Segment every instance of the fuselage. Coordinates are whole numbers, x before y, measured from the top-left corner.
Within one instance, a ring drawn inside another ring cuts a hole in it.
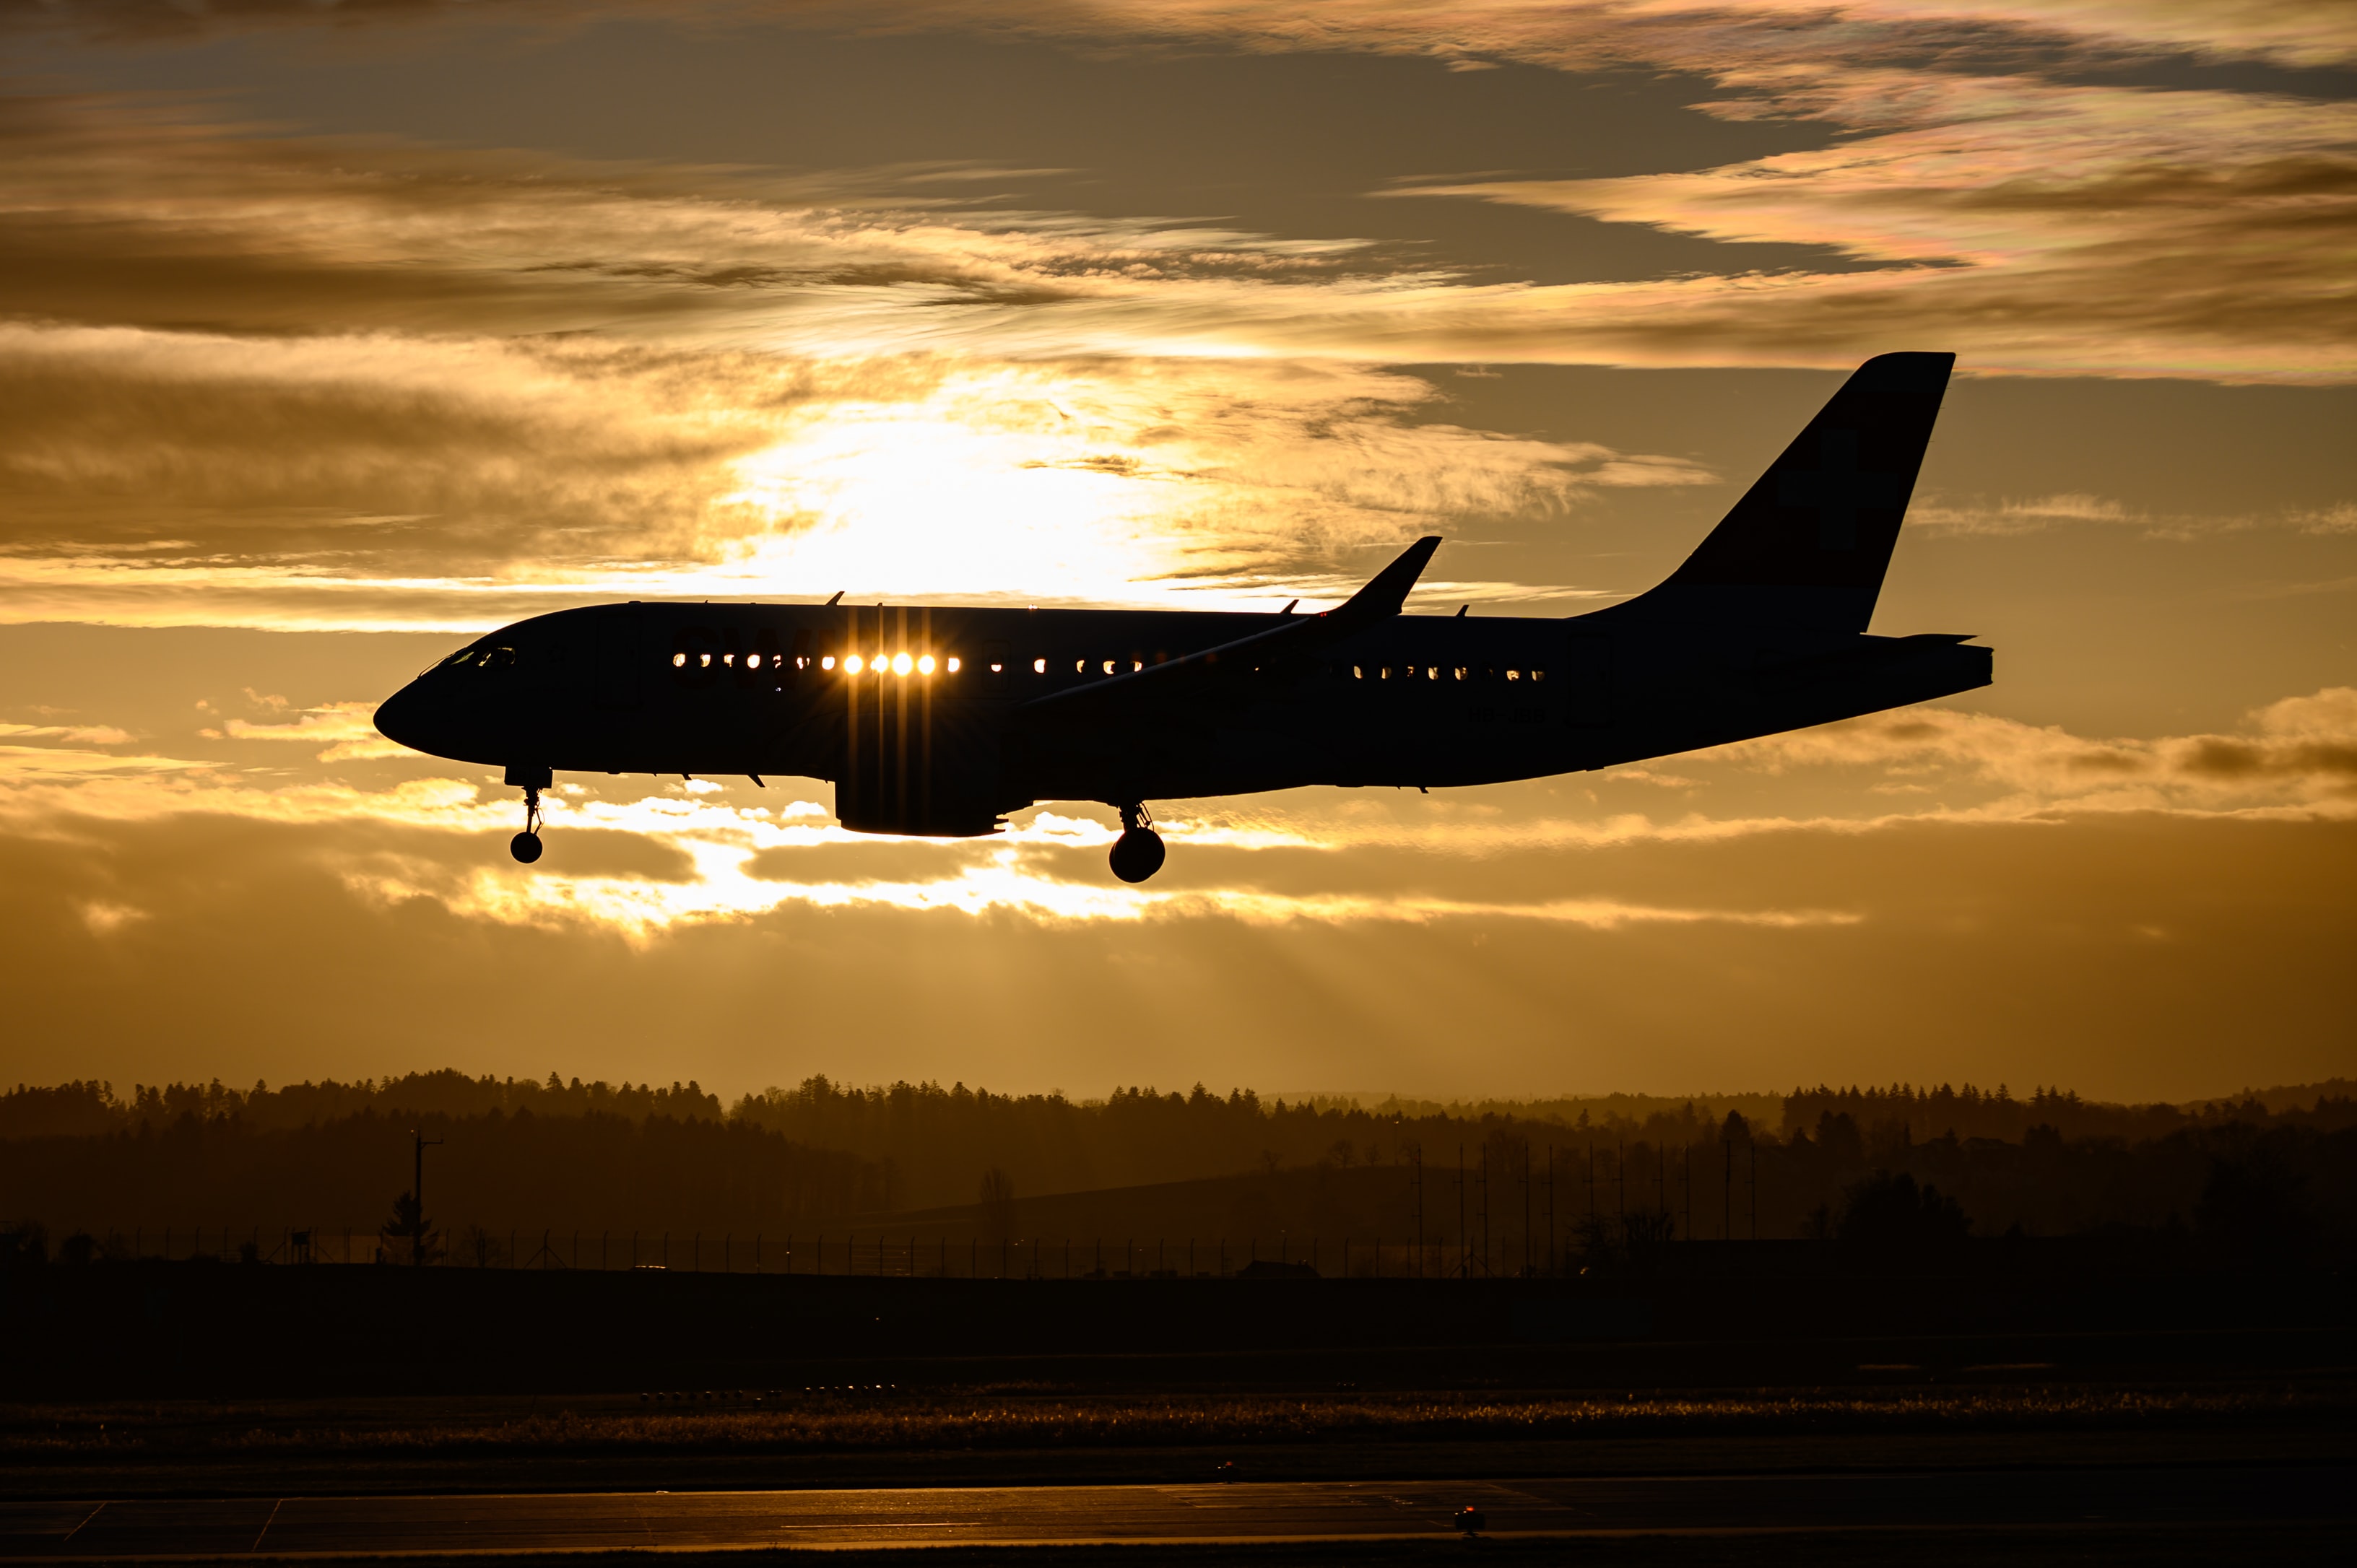
[[[1303,655],[1249,660],[1210,691],[1131,703],[1050,702],[1287,624],[1285,617],[1215,613],[895,606],[630,603],[575,608],[514,623],[425,672],[380,710],[379,728],[414,748],[472,763],[591,773],[806,776],[835,783],[845,825],[882,832],[987,832],[1001,814],[1040,800],[1137,801],[1245,793],[1309,785],[1443,787],[1483,784],[1606,767],[1875,711],[1987,683],[1991,655],[1957,639],[1801,635],[1639,601],[1570,619],[1402,614]]]

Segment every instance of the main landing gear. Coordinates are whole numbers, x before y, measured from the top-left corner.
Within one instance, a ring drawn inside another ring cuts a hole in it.
[[[1143,803],[1123,805],[1118,808],[1124,830],[1110,852],[1109,862],[1114,875],[1127,884],[1145,883],[1161,868],[1166,857],[1165,843],[1152,828],[1150,816]]]
[[[522,787],[525,792],[525,828],[511,840],[511,854],[517,862],[529,865],[541,859],[544,848],[538,831],[541,823],[540,793],[552,783],[552,771],[547,768],[510,767],[506,771],[505,781],[510,787]]]

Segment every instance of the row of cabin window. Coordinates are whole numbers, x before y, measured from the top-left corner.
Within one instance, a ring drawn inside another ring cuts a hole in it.
[[[951,655],[938,667],[932,655],[911,656],[903,653],[888,658],[879,656],[871,660],[860,655],[846,655],[844,663],[856,657],[861,660],[861,672],[931,675],[939,667],[954,675],[962,671],[962,660]],[[828,671],[837,669],[837,656],[785,655],[757,650],[742,654],[743,669],[759,671],[766,666],[780,670],[790,662],[799,671],[816,666]],[[733,651],[689,653],[682,650],[673,652],[670,662],[673,669],[709,669],[716,665],[736,670],[740,655]]]
[[[1397,666],[1350,666],[1350,677],[1361,680],[1453,680],[1460,682],[1491,680],[1543,682],[1546,675],[1544,667],[1530,668],[1485,666],[1448,666],[1405,664]]]
[[[1347,672],[1350,679],[1381,680],[1453,679],[1458,681],[1501,679],[1511,682],[1544,680],[1544,668],[1480,666],[1446,666],[1405,664],[1398,666],[1347,666]],[[1146,669],[1145,660],[1134,657],[1126,660],[1075,660],[1074,673],[1088,674],[1093,663],[1107,676],[1122,672],[1125,665],[1131,673]],[[1031,661],[1034,674],[1047,674],[1050,660],[1037,657]],[[993,674],[1003,672],[1006,666],[996,661],[988,667]],[[1337,664],[1332,670],[1338,676],[1344,673],[1346,667]]]
[[[1348,665],[1349,678],[1356,680],[1458,681],[1493,680],[1543,682],[1546,675],[1544,667],[1448,666],[1407,663],[1396,666]],[[734,652],[690,654],[677,650],[670,660],[674,669],[688,668],[692,656],[697,668],[710,668],[716,663],[734,670],[740,656]],[[1088,674],[1093,663],[1105,675],[1143,671],[1145,660],[1134,658],[1124,660],[1075,660],[1074,673]],[[896,662],[883,659],[861,660],[866,671],[932,674],[931,655],[911,659],[909,671],[899,671]],[[500,648],[477,657],[472,651],[451,662],[479,662],[487,667],[513,664],[513,651]],[[782,667],[790,656],[755,651],[742,655],[746,670],[759,671],[766,662]],[[790,660],[799,671],[816,665],[829,671],[838,668],[837,657],[801,655]],[[952,675],[962,671],[962,659],[950,655],[940,666]],[[1031,660],[1034,674],[1047,674],[1050,661],[1043,657]],[[988,668],[993,674],[1003,673],[1006,665],[994,661]],[[1333,670],[1339,676],[1345,667],[1337,664]]]

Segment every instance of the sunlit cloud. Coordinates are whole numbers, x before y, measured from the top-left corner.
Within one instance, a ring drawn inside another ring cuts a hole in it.
[[[0,740],[18,741],[58,740],[86,745],[117,745],[128,743],[133,737],[128,732],[108,725],[34,725],[0,722]]]
[[[1334,571],[1466,515],[1564,513],[1597,489],[1701,483],[1711,476],[1685,459],[1494,435],[1413,418],[1436,394],[1425,380],[1350,368],[1254,361],[987,362],[934,358],[784,365],[748,355],[560,344],[364,338],[242,339],[109,329],[0,328],[0,361],[19,367],[22,413],[0,479],[25,507],[0,556],[0,614],[11,618],[281,626],[483,627],[600,592],[634,596],[823,596],[835,590],[1053,602],[1253,604],[1253,596],[1348,594],[1357,577]],[[1451,582],[1448,591],[1477,601],[1527,596],[1527,585]]]
[[[1504,920],[1610,930],[1631,926],[1708,922],[1783,929],[1855,923],[1857,909],[1584,892],[1586,856],[1639,849],[1881,834],[1932,823],[1981,825],[2129,816],[2357,821],[2357,689],[2335,688],[2265,705],[2238,732],[2107,740],[1970,712],[1924,707],[1690,755],[1652,781],[1684,798],[1632,809],[1525,800],[1509,811],[1493,790],[1388,799],[1358,791],[1299,791],[1280,800],[1168,803],[1157,812],[1178,871],[1143,889],[1114,885],[1103,870],[1114,823],[1050,807],[1019,814],[998,837],[928,843],[851,834],[834,824],[825,803],[778,780],[783,799],[748,805],[700,779],[639,795],[568,782],[547,799],[549,859],[529,871],[507,863],[500,843],[519,820],[511,794],[465,779],[417,777],[373,786],[77,746],[0,746],[0,825],[28,841],[74,836],[77,822],[167,824],[232,819],[317,835],[310,854],[353,894],[381,907],[425,898],[462,919],[609,930],[640,945],[696,925],[752,920],[791,908],[1006,918],[1048,927],[1115,923],[1343,924]],[[1839,772],[1851,815],[1763,813],[1743,780]],[[279,725],[242,723],[247,740],[333,740],[359,704],[330,703]]]
[[[291,722],[270,724],[229,717],[218,731],[199,731],[210,738],[287,742],[323,746],[315,756],[324,763],[409,756],[413,753],[378,734],[371,720],[376,703],[360,701],[333,703],[298,713]]]

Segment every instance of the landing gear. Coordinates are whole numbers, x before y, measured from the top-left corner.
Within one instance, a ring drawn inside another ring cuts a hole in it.
[[[1161,868],[1167,855],[1163,840],[1153,831],[1150,816],[1142,803],[1123,805],[1118,808],[1124,830],[1110,852],[1109,864],[1116,877],[1128,884],[1140,884],[1150,878]]]
[[[553,782],[552,771],[545,768],[511,766],[506,770],[504,782],[511,787],[520,787],[524,790],[526,818],[524,830],[511,839],[511,854],[516,861],[528,866],[541,859],[544,847],[538,832],[541,822],[540,793]]]
[[[525,791],[526,815],[526,827],[511,840],[511,853],[515,860],[525,865],[533,864],[541,858],[544,847],[537,831],[540,822],[540,790],[536,788],[527,788]]]

